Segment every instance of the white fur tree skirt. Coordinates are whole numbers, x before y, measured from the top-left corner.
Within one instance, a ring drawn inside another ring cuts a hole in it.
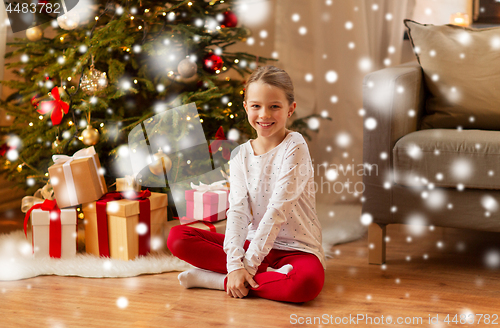
[[[44,275],[75,276],[95,278],[128,277],[144,274],[152,274],[175,271],[183,271],[195,267],[167,253],[150,255],[129,261],[124,261],[113,259],[101,258],[81,252],[71,259],[33,258],[31,251],[31,245],[25,237],[23,231],[19,230],[11,233],[0,235],[0,280],[19,280]],[[317,203],[317,213],[322,225],[323,247],[327,258],[333,258],[332,246],[361,238],[366,233],[367,227],[360,224],[361,206],[357,205],[345,205],[325,204]]]
[[[362,237],[367,231],[367,226],[365,226],[360,223],[361,210],[361,205],[343,204],[327,204],[318,202],[316,208],[318,217],[322,226],[322,231],[323,247],[327,258],[335,257],[332,251],[332,246],[356,240]]]
[[[0,235],[0,280],[16,280],[29,278],[41,275],[75,276],[95,278],[114,277],[130,277],[145,274],[152,274],[175,271],[183,271],[194,267],[168,253],[151,255],[128,261],[104,258],[100,258],[89,254],[77,254],[74,258],[68,259],[38,258],[33,258],[31,248],[31,244],[25,238],[23,231],[19,230],[8,234],[4,234]]]

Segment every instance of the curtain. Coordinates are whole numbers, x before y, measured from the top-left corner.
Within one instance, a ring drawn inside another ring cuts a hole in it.
[[[309,145],[315,171],[316,197],[318,203],[332,204],[342,202],[355,203],[359,202],[363,190],[362,179],[362,140],[363,136],[362,83],[364,76],[369,72],[400,63],[404,31],[403,18],[410,18],[415,0],[357,0],[343,1],[313,0],[309,1],[297,0],[277,0],[276,11],[275,48],[279,56],[279,62],[275,65],[287,70],[294,83],[297,105],[297,116],[302,117],[311,114],[327,114],[331,121],[321,120],[318,134],[310,133],[313,138]]]

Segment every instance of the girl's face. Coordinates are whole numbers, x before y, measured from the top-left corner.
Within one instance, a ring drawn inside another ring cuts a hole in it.
[[[296,101],[289,105],[284,91],[274,86],[258,81],[250,84],[247,89],[247,99],[243,104],[248,116],[249,124],[256,130],[259,137],[267,138],[275,136],[283,136],[285,131],[287,118],[291,116],[296,107]]]

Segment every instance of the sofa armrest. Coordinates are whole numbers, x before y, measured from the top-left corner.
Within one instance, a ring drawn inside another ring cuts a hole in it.
[[[390,219],[392,202],[391,188],[393,183],[392,162],[392,150],[397,140],[403,136],[417,130],[419,122],[424,110],[425,95],[422,70],[418,63],[411,62],[406,64],[380,70],[366,75],[363,82],[363,104],[365,110],[363,140],[363,162],[365,166],[363,181],[365,189],[363,196],[363,213],[369,213],[373,216],[374,222],[381,221],[376,218]],[[376,122],[376,126],[371,125],[367,124]]]

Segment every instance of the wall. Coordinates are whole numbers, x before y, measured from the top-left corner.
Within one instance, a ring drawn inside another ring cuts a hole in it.
[[[413,16],[413,20],[421,23],[438,25],[450,23],[450,15],[459,12],[468,14],[471,20],[472,18],[472,0],[417,0]]]

